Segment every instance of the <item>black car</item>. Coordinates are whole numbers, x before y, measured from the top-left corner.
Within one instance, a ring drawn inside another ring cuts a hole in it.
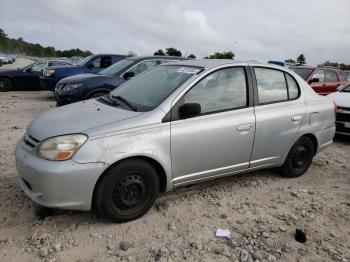
[[[42,90],[40,83],[40,76],[42,75],[42,71],[47,67],[52,66],[67,66],[72,64],[66,61],[54,60],[43,60],[41,61],[37,61],[31,64],[25,66],[21,68],[13,69],[4,69],[0,70],[0,91],[25,90]]]
[[[100,96],[104,95],[117,87],[129,79],[153,67],[166,62],[184,60],[187,58],[164,56],[144,56],[142,57],[131,57],[116,63],[109,67],[101,71],[97,74],[80,74],[64,78],[59,81],[55,89],[55,94],[57,105],[62,105]]]

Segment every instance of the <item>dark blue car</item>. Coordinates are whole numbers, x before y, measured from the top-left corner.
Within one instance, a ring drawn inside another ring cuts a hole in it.
[[[55,67],[50,67],[45,70],[41,79],[41,85],[45,90],[49,90],[54,91],[58,81],[65,77],[79,74],[84,73],[93,73],[91,74],[97,73],[113,64],[122,60],[127,57],[123,55],[107,54],[99,54],[97,55],[92,55],[85,58],[81,60],[78,64],[73,66]]]
[[[121,61],[103,70],[97,74],[81,74],[64,78],[56,85],[55,94],[57,105],[63,105],[87,99],[101,96],[111,91],[129,79],[153,67],[163,63],[174,61],[185,60],[186,58],[166,56],[145,56],[141,57],[132,57]]]

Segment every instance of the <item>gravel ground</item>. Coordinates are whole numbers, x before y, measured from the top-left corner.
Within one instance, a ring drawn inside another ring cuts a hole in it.
[[[48,92],[9,92],[0,94],[0,261],[185,261],[350,261],[350,138],[337,136],[333,145],[316,156],[309,171],[301,177],[294,179],[282,178],[275,170],[266,170],[227,178],[178,189],[161,196],[154,207],[144,216],[132,222],[121,224],[112,224],[89,212],[58,211],[44,220],[38,220],[35,216],[35,206],[20,190],[16,182],[15,160],[13,154],[16,141],[24,134],[26,127],[35,116],[55,106],[52,94]],[[307,239],[305,243],[295,242],[294,235],[296,228],[305,231]],[[216,228],[230,229],[231,239],[215,237]]]

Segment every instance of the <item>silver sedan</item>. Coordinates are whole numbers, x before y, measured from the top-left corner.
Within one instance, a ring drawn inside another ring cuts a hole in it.
[[[165,64],[154,68],[128,81],[104,97],[89,100],[54,109],[44,113],[32,122],[23,138],[18,142],[15,153],[20,187],[34,202],[47,207],[82,210],[95,209],[113,222],[123,222],[137,218],[151,208],[159,194],[177,187],[221,177],[265,168],[278,167],[283,175],[289,177],[298,177],[307,171],[315,155],[332,143],[335,132],[335,106],[330,98],[319,96],[300,77],[290,70],[269,64],[228,60],[193,60]]]

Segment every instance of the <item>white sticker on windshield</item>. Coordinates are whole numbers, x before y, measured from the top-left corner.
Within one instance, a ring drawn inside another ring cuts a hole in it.
[[[191,74],[195,74],[199,72],[200,70],[201,69],[190,67],[182,67],[178,69],[177,72],[180,73]]]

